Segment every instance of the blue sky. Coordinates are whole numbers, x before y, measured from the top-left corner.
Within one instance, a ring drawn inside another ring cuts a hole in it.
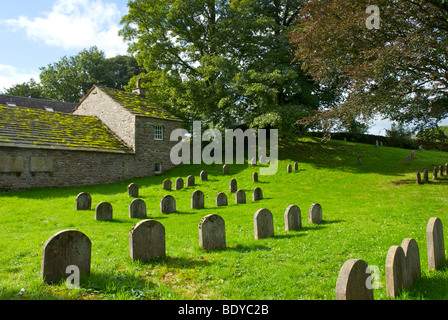
[[[108,57],[126,53],[126,45],[118,34],[121,17],[127,13],[127,0],[16,0],[12,1],[0,0],[0,41],[2,48],[0,52],[0,91],[15,84],[26,82],[32,77],[39,81],[39,68],[59,60],[64,55],[71,56],[85,48],[97,45],[99,49],[104,51]]]

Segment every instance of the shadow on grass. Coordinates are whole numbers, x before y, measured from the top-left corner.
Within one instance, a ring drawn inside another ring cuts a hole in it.
[[[431,300],[448,300],[448,280],[446,277],[446,272],[448,271],[448,267],[446,265],[434,275],[429,276],[424,276],[415,280],[411,288],[407,289],[406,295],[410,298],[418,299]]]
[[[272,249],[271,248],[266,246],[257,244],[249,245],[238,244],[235,246],[229,246],[224,249],[221,250],[224,251],[237,251],[243,253],[243,252],[258,251],[269,251]]]

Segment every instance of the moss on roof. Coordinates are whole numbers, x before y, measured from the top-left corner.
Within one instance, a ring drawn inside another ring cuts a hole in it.
[[[9,107],[0,105],[0,146],[22,147],[52,149],[76,150],[81,151],[97,151],[119,153],[130,153],[133,151],[117,138],[113,134],[108,128],[103,125],[101,121],[91,116],[83,116],[58,112],[55,112],[22,108]]]
[[[167,111],[156,105],[151,103],[145,98],[132,93],[125,92],[120,90],[102,87],[96,87],[98,88],[110,96],[111,98],[124,107],[130,112],[136,115],[151,117],[161,119],[169,120],[182,121],[182,120],[176,117]]]

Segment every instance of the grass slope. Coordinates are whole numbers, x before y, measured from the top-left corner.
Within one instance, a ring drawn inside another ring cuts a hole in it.
[[[279,170],[275,176],[260,176],[260,182],[252,183],[252,172],[259,170],[246,165],[230,165],[230,176],[221,176],[221,165],[203,166],[183,165],[162,176],[131,180],[140,186],[140,197],[147,202],[148,218],[158,220],[165,226],[167,257],[147,263],[130,261],[128,239],[129,231],[140,220],[128,218],[128,206],[131,200],[126,194],[127,181],[109,185],[0,193],[0,299],[256,299],[334,299],[334,290],[340,268],[349,258],[358,258],[380,268],[380,289],[374,290],[375,299],[386,299],[384,264],[389,246],[400,245],[404,238],[415,238],[420,248],[422,276],[411,289],[403,292],[400,299],[448,299],[448,271],[427,271],[426,226],[429,218],[435,216],[441,219],[447,235],[448,215],[446,211],[448,176],[424,185],[415,185],[415,171],[447,163],[446,152],[417,151],[416,158],[406,167],[405,160],[408,150],[334,141],[322,145],[315,139],[286,137],[281,140]],[[52,234],[65,229],[79,229],[92,240],[92,274],[82,279],[80,289],[67,290],[64,283],[51,286],[44,284],[40,278],[40,265],[43,244]],[[215,252],[205,252],[198,246],[198,223],[206,214],[220,214],[226,222],[227,249]],[[75,196],[82,191],[90,192],[93,200],[92,207],[102,201],[110,202],[114,209],[114,221],[102,222],[94,220],[94,211],[75,212]],[[253,215],[259,208],[267,208],[273,213],[275,236],[268,239],[254,240]],[[289,232],[284,231],[284,211],[291,204],[297,204],[302,212],[302,230]],[[164,178],[185,178],[191,174],[195,176],[197,185],[177,191],[165,191],[160,187]],[[166,193],[176,197],[178,213],[168,215],[160,214],[159,201]],[[307,210],[314,201],[322,204],[324,223],[317,225],[308,224]],[[238,188],[246,191],[248,203],[236,205],[228,187],[231,177],[237,178]],[[204,191],[206,209],[190,210],[190,194],[197,189]],[[229,207],[215,208],[214,199],[218,192],[225,192],[229,198]],[[261,186],[265,199],[252,203],[251,192],[255,186]],[[299,161],[299,170],[288,174],[285,167],[295,161]],[[198,175],[203,168],[209,172],[209,181],[201,182]],[[357,164],[358,155],[362,156],[362,164]]]

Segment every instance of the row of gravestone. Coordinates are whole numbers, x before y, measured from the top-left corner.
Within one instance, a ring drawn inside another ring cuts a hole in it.
[[[441,176],[445,175],[444,174],[448,175],[448,163],[443,166],[442,165],[434,167],[433,172],[433,180],[437,180],[438,179],[438,175]],[[418,184],[429,183],[428,171],[426,168],[423,173],[423,181],[420,172],[417,172],[416,175],[416,183]]]
[[[129,218],[146,218],[147,216],[146,204],[144,200],[140,199],[133,199],[129,206]],[[95,209],[95,219],[105,221],[113,219],[113,206],[108,202],[100,202]],[[160,211],[165,214],[167,214],[176,212],[176,202],[174,197],[170,195],[165,195],[160,202]],[[76,196],[76,210],[91,210],[92,199],[89,193],[82,192]],[[195,190],[191,196],[191,209],[203,209],[205,205],[204,200],[205,200],[204,193],[199,190]],[[215,199],[216,207],[228,205],[227,195],[224,193],[218,193]],[[244,190],[237,190],[235,193],[235,204],[242,204],[246,203],[246,195]],[[252,201],[258,201],[263,199],[263,193],[261,187],[254,187],[252,194]],[[230,188],[236,187],[236,179],[235,181],[235,186],[231,181]]]
[[[64,279],[67,267],[75,266],[79,269],[80,275],[89,275],[91,264],[91,241],[85,234],[77,230],[63,230],[50,237],[43,246],[41,265],[41,277],[47,284],[56,283]],[[160,222],[151,219],[138,222],[131,230],[129,234],[129,253],[132,260],[146,261],[166,256],[165,229]],[[209,214],[199,222],[199,245],[204,250],[218,250],[226,247],[225,220],[217,214]],[[254,224],[254,236],[256,240],[274,236],[273,218],[272,213],[267,209],[258,209],[253,218]],[[301,218],[300,209],[294,205],[290,205],[285,212],[285,230],[296,230],[301,228]],[[318,204],[313,204],[309,211],[309,221],[313,223],[320,223],[322,219],[322,207]]]
[[[391,246],[387,254],[385,266],[386,286],[386,293],[389,298],[394,298],[401,293],[403,288],[410,288],[415,280],[421,276],[420,257],[418,245],[414,239],[410,238],[405,238],[400,246]],[[350,259],[345,262],[341,269],[338,277],[335,291],[337,300],[373,300],[373,287],[368,285],[371,274],[370,270],[365,261],[359,259]],[[428,269],[433,270],[440,270],[446,263],[442,221],[438,218],[434,217],[429,219],[426,231],[428,265]]]

